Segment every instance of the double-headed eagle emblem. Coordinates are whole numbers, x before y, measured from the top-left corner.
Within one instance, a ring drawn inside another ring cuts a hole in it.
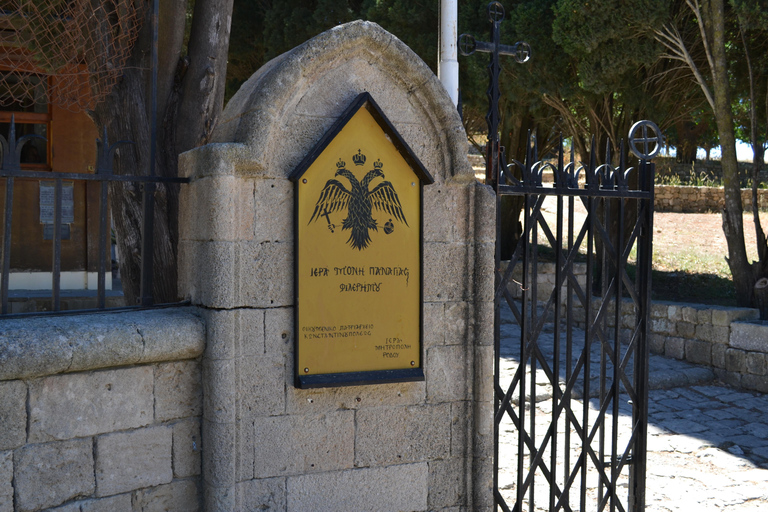
[[[382,181],[369,191],[370,182],[379,177],[384,179],[383,163],[379,160],[373,164],[373,168],[359,181],[345,166],[345,162],[340,159],[337,163],[336,177],[345,177],[349,182],[351,189],[347,189],[338,179],[329,179],[322,190],[309,223],[325,216],[332,233],[335,226],[330,221],[329,214],[346,209],[349,213],[342,223],[342,230],[351,230],[348,242],[354,249],[363,250],[371,243],[370,230],[378,231],[377,221],[371,216],[374,209],[388,213],[395,219],[408,225],[402,210],[400,201],[391,182]],[[366,158],[360,151],[352,157],[356,166],[364,166]],[[391,218],[385,225],[385,232],[389,234],[394,229]]]

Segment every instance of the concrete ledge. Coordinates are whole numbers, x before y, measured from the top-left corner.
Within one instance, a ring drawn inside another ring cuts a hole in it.
[[[83,371],[142,363],[148,363],[195,358],[202,354],[205,344],[205,327],[194,308],[180,308],[157,310],[4,320],[0,321],[0,380],[22,379],[78,371]]]

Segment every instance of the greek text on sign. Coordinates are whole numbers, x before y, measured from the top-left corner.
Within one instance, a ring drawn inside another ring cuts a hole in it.
[[[326,386],[423,378],[421,351],[422,300],[421,295],[421,220],[422,184],[433,181],[395,131],[367,92],[357,99],[291,177],[297,185],[296,230],[297,329],[296,334],[296,383],[302,387]]]

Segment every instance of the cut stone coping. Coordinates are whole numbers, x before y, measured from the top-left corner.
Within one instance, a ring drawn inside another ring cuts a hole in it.
[[[0,321],[0,381],[38,377],[68,372],[83,371],[119,366],[196,358],[202,354],[205,344],[205,326],[193,307],[113,313],[103,312],[72,316],[38,317]]]
[[[768,321],[760,322],[735,322],[731,324],[730,345],[731,347],[753,352],[760,352],[768,354]]]

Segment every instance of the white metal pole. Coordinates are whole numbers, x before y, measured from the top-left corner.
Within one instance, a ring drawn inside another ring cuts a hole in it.
[[[457,29],[458,5],[457,0],[441,0],[440,23],[440,33],[438,69],[438,77],[441,82],[447,91],[454,104],[458,106],[459,92],[459,75],[457,44]]]

